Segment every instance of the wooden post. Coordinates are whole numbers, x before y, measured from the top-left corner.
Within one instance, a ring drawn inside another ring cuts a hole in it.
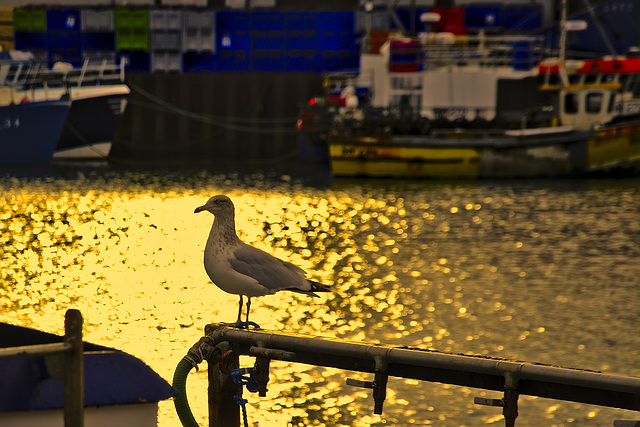
[[[230,370],[239,367],[239,355],[236,353],[229,353],[229,342],[222,342],[216,346],[220,348],[223,359],[218,364],[208,364],[209,393],[209,427],[240,427],[240,408],[233,397],[238,394],[239,390],[238,384],[234,383],[230,375]],[[217,325],[208,325],[204,332],[208,334],[219,327],[226,325]]]
[[[71,347],[64,358],[64,423],[65,427],[84,427],[84,385],[83,352],[82,331],[83,319],[79,310],[71,309],[66,312],[65,319],[65,327],[64,344]]]

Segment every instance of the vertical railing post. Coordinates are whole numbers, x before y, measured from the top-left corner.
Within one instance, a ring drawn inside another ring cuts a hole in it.
[[[208,363],[209,395],[209,427],[240,427],[240,407],[233,397],[239,393],[239,385],[234,382],[230,374],[231,369],[237,368],[239,363],[239,356],[237,353],[230,351],[229,342],[222,342],[217,345],[221,352],[222,356],[222,360],[218,364]],[[211,333],[221,325],[212,324],[207,326],[204,331],[207,335]]]
[[[82,334],[83,320],[80,310],[70,309],[65,313],[65,328],[64,343],[72,348],[65,354],[64,361],[64,423],[65,427],[84,427],[84,381],[83,348]]]
[[[516,418],[518,417],[519,382],[520,378],[517,372],[508,371],[505,375],[505,388],[503,402],[503,413],[505,420],[505,427],[515,427]]]

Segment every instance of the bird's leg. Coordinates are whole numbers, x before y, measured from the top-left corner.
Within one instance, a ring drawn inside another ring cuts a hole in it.
[[[241,315],[243,304],[243,297],[241,294],[239,297],[239,306],[238,315],[237,319],[236,324],[239,324],[241,321]]]
[[[251,297],[248,296],[246,306],[247,306],[246,321],[248,324],[249,320],[249,314],[251,303]]]

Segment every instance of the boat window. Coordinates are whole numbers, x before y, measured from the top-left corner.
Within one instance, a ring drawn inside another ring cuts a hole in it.
[[[567,93],[564,98],[564,102],[565,106],[564,107],[565,113],[572,114],[576,114],[578,111],[578,98],[576,93]]]
[[[411,96],[409,95],[401,95],[399,98],[399,103],[397,103],[401,106],[410,106],[411,104]]]
[[[584,81],[585,84],[590,84],[597,83],[597,77],[599,77],[595,74],[589,74],[585,76]]]
[[[587,93],[585,101],[585,109],[587,113],[595,114],[600,112],[602,107],[603,101],[603,94],[598,92],[599,93]]]
[[[609,98],[609,100],[607,110],[608,113],[612,113],[614,111],[615,103],[615,98],[616,98],[612,93]]]
[[[393,77],[391,80],[392,89],[421,89],[421,79],[413,79],[410,77],[402,78],[404,77]]]
[[[16,83],[16,78],[19,74],[20,69],[21,67],[17,64],[10,64],[8,71],[6,75],[5,82],[10,84],[12,83]]]

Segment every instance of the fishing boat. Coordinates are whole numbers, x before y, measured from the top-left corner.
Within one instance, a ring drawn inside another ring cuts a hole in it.
[[[4,75],[11,82],[5,82],[18,90],[21,98],[35,101],[54,100],[67,95],[72,101],[71,109],[59,138],[54,157],[56,159],[70,159],[107,158],[121,116],[124,110],[130,91],[125,82],[125,62],[115,63],[112,59],[101,57],[85,58],[81,67],[75,67],[67,63],[57,63],[51,68],[43,67],[31,52],[12,51],[5,53],[4,59],[0,59],[0,70],[5,69],[4,73],[0,71],[0,77]]]
[[[325,130],[330,167],[335,176],[374,176],[448,178],[525,178],[579,176],[591,174],[634,173],[640,171],[640,58],[632,52],[627,56],[567,59],[562,48],[551,56],[544,50],[544,39],[540,36],[488,35],[480,31],[476,34],[459,35],[429,32],[413,37],[401,35],[391,36],[378,52],[362,54],[358,77],[329,88],[323,101],[333,113],[333,123]],[[299,129],[314,127],[311,118],[302,116]],[[563,18],[561,41],[573,25]],[[370,100],[357,95],[368,92]],[[573,24],[574,30],[584,26]]]
[[[108,347],[82,342],[82,375],[84,410],[77,424],[66,422],[65,405],[69,405],[64,371],[67,367],[64,354],[52,352],[52,345],[66,343],[68,338],[34,329],[22,327],[0,322],[0,373],[3,379],[0,389],[0,415],[2,426],[11,427],[37,426],[42,427],[69,425],[106,426],[119,425],[148,427],[157,426],[158,402],[176,396],[176,390],[141,360],[129,354]]]
[[[42,164],[51,162],[60,135],[71,106],[70,98],[66,97],[57,100],[37,101],[31,101],[21,98],[21,94],[11,87],[0,86],[0,164]]]

